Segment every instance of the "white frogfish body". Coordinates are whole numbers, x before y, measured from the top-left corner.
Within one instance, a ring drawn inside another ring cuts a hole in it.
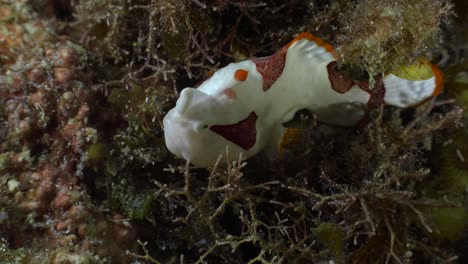
[[[183,88],[175,107],[169,111],[163,120],[166,144],[169,150],[177,156],[186,160],[199,167],[212,167],[219,156],[228,153],[232,159],[237,159],[241,153],[245,159],[263,151],[277,154],[286,131],[282,124],[292,119],[298,110],[307,109],[317,116],[318,121],[341,126],[353,126],[365,117],[367,107],[387,104],[402,107],[416,105],[439,93],[442,86],[441,75],[437,68],[433,67],[431,76],[424,80],[409,80],[390,74],[380,80],[376,80],[376,86],[370,90],[368,83],[351,80],[336,71],[336,54],[332,47],[310,33],[302,33],[287,45],[271,56],[262,58],[254,58],[236,63],[232,63],[221,69],[197,88]]]

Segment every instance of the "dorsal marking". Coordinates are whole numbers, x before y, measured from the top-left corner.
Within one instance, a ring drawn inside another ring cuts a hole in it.
[[[273,84],[281,75],[285,67],[285,63],[286,53],[281,50],[270,56],[261,58],[254,58],[251,60],[255,63],[257,71],[261,74],[263,81],[263,91],[265,92],[269,90]]]
[[[323,47],[326,51],[331,53],[334,58],[338,57],[336,52],[332,46],[321,39],[307,32],[303,32],[297,36],[290,42],[271,56],[260,58],[253,58],[252,60],[255,64],[258,72],[262,75],[263,81],[263,91],[268,91],[276,80],[281,76],[285,66],[286,56],[288,49],[295,43],[300,40],[305,39],[315,42],[318,46]]]
[[[363,90],[370,94],[370,99],[369,97],[368,105],[371,107],[377,107],[383,104],[384,104],[385,88],[384,84],[381,77],[376,77],[375,80],[375,87],[372,89],[369,88],[369,82],[360,82],[356,81],[356,84]]]
[[[352,79],[346,76],[335,69],[337,65],[337,61],[335,61],[328,63],[327,68],[329,80],[333,89],[337,92],[341,94],[343,94],[350,90],[355,83]]]
[[[376,86],[372,89],[369,88],[369,82],[367,81],[365,82],[355,81],[336,70],[337,61],[333,61],[327,65],[327,68],[330,82],[333,89],[337,92],[343,94],[347,92],[357,83],[358,87],[368,93],[369,93],[370,97],[368,103],[369,107],[377,107],[384,104],[385,88],[381,77],[376,77],[375,82]]]

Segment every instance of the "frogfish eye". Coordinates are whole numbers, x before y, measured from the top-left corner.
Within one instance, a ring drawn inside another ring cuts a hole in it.
[[[200,131],[204,129],[206,129],[210,126],[209,125],[201,123],[195,123],[193,126],[193,127],[195,131]]]

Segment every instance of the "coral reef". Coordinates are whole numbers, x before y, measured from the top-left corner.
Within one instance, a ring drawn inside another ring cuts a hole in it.
[[[5,54],[18,48],[24,52],[22,56],[11,57],[15,62],[7,61],[1,85],[2,124],[1,165],[0,170],[4,184],[2,188],[3,222],[10,229],[2,230],[2,234],[8,237],[9,246],[13,248],[30,248],[37,249],[41,246],[55,251],[34,256],[33,252],[22,250],[23,254],[34,259],[49,259],[54,263],[64,263],[69,259],[95,259],[104,249],[106,257],[124,255],[122,251],[132,245],[127,243],[133,239],[133,232],[118,213],[106,213],[94,205],[81,182],[86,177],[85,172],[88,148],[98,140],[98,131],[88,123],[93,114],[97,96],[96,92],[89,88],[91,77],[87,63],[86,51],[78,45],[72,43],[65,37],[45,36],[39,46],[23,45],[7,41],[5,45]],[[17,3],[8,7],[18,8],[17,12],[21,15],[29,9]],[[22,41],[28,42],[32,36],[25,37],[17,36]],[[98,240],[108,241],[104,247],[99,246]],[[26,222],[24,226],[14,226],[12,224]],[[16,13],[9,13],[12,18]]]
[[[33,48],[36,41],[40,42],[46,39],[49,35],[49,30],[50,28],[47,21],[35,19],[35,14],[30,12],[30,9],[24,6],[26,1],[22,0],[15,3],[3,0],[0,3],[0,25],[2,26],[0,30],[0,71],[3,75],[6,66],[8,66],[15,62],[18,56],[29,49]]]
[[[296,0],[239,1],[235,0],[146,0],[74,1],[65,0],[27,1],[0,0],[0,263],[329,263],[419,263],[466,262],[467,208],[466,126],[466,59],[452,48],[466,47],[468,34],[461,14],[450,27],[446,23],[452,11],[462,14],[467,11],[465,1],[429,0],[355,1]],[[237,161],[238,157],[219,161],[211,171],[195,169],[170,155],[165,147],[161,121],[166,111],[172,107],[181,89],[196,84],[229,62],[272,53],[301,31],[310,31],[335,45],[340,52],[342,70],[357,78],[388,72],[421,56],[439,58],[446,78],[446,93],[415,109],[398,110],[388,107],[371,110],[367,124],[347,129],[316,124],[312,115],[300,113],[296,121],[297,138],[288,144],[282,159],[273,161],[261,156],[251,159],[246,163]]]

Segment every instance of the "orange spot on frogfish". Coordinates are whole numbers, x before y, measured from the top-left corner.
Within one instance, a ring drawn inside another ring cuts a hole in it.
[[[246,80],[248,75],[248,71],[241,69],[240,69],[235,72],[234,77],[237,81],[244,81]]]

